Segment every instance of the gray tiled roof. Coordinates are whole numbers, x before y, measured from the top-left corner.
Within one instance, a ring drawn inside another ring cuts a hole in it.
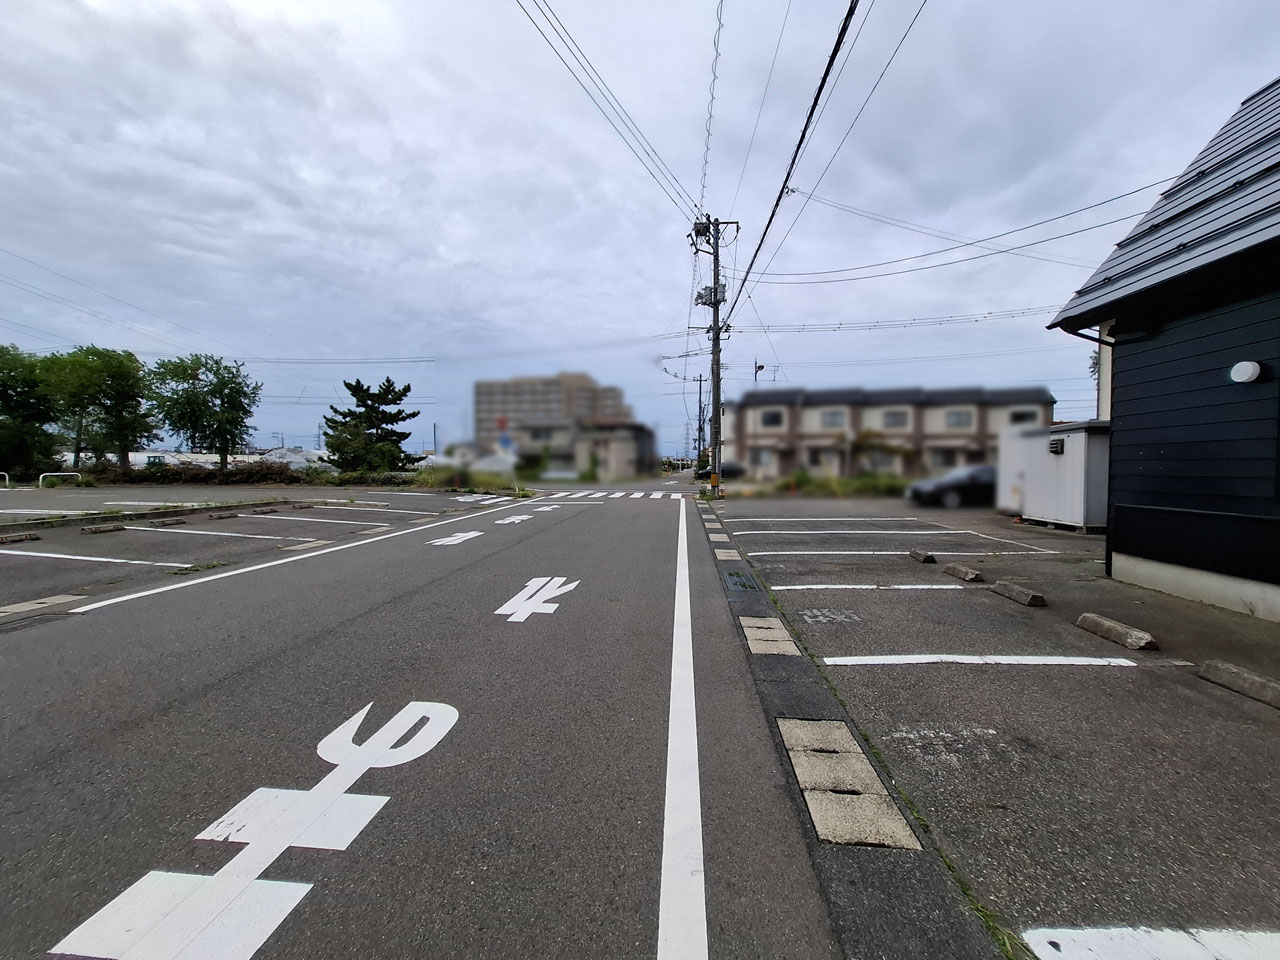
[[[1279,78],[1247,98],[1231,118],[1066,305],[1050,325],[1079,329],[1110,319],[1108,306],[1280,236],[1280,82]]]

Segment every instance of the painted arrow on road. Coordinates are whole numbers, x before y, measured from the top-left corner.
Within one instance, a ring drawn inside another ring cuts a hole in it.
[[[505,604],[493,613],[507,616],[509,622],[524,622],[533,613],[550,613],[556,610],[560,604],[546,602],[553,598],[574,590],[581,582],[575,581],[566,585],[566,577],[540,577],[531,579],[521,591]]]
[[[519,523],[526,520],[533,519],[531,515],[516,515],[514,516],[509,516],[495,521],[496,524],[504,524]]]
[[[427,542],[430,545],[453,545],[461,543],[476,537],[484,535],[482,531],[470,531],[466,532],[460,532],[449,536]]]
[[[557,504],[555,505],[551,505],[535,508],[535,512],[546,512],[555,510],[560,509],[561,505]]]

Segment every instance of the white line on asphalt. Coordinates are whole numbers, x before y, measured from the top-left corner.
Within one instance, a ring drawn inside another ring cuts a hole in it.
[[[886,655],[831,657],[824,658],[824,663],[831,665],[906,665],[944,663],[967,664],[1023,665],[1039,666],[1044,665],[1100,666],[1135,667],[1137,662],[1127,658],[1111,657],[1043,656],[1019,655],[972,655],[923,654],[919,655]]]
[[[191,563],[158,562],[128,559],[123,559],[31,551],[0,549],[0,554],[31,557],[126,564],[159,566],[181,568],[191,566]]]
[[[753,518],[725,518],[725,522],[831,522],[835,521],[858,522],[893,521],[919,521],[917,517],[755,517]]]
[[[999,542],[1009,543],[1030,548],[1030,549],[1043,552],[1055,552],[1045,550],[1045,548],[1040,548],[1033,545],[1021,542],[997,537],[970,530],[957,532],[969,533],[979,537]]]
[[[383,501],[376,501],[356,500],[348,498],[306,498],[303,502],[347,505],[348,504],[360,504],[385,507],[389,506],[389,502]]]
[[[295,544],[281,549],[289,551],[297,551],[314,548],[333,543],[332,540],[319,539],[304,543]]]
[[[617,492],[609,495],[609,499],[620,498],[626,496],[626,492]]]
[[[339,520],[298,516],[291,514],[287,515],[269,514],[264,515],[254,514],[236,514],[241,518],[311,522],[321,522],[335,524],[370,526],[391,526],[386,522],[345,520]]]
[[[569,496],[569,491],[562,491],[555,493],[551,494],[549,498],[554,499],[563,498]]]
[[[27,515],[44,517],[59,516],[74,516],[84,515],[101,512],[99,511],[65,510],[58,508],[44,510],[15,508],[13,509],[4,509],[0,510],[0,514]]]
[[[278,540],[312,541],[316,538],[266,535],[259,535],[221,531],[211,531],[190,529],[160,528],[124,525],[126,530],[131,530],[155,533],[214,536],[244,538]]]
[[[685,501],[680,501],[672,638],[673,645],[668,733],[668,742],[657,960],[705,960],[708,954],[702,829],[689,574]]]
[[[108,599],[71,610],[72,613],[83,613],[106,606],[252,572],[289,563],[312,559],[319,556],[365,546],[381,541],[464,520],[473,520],[477,517],[519,506],[526,506],[543,498],[535,498],[475,513],[465,513],[429,524],[412,526],[360,540],[355,540],[323,549],[197,578]]]
[[[661,492],[655,492],[650,494],[650,499],[658,499],[662,498],[664,494]]]
[[[796,585],[772,586],[772,590],[960,590],[967,589],[961,584],[911,584],[889,585],[863,584],[800,584]]]
[[[631,495],[628,497],[632,499],[641,498],[644,496],[644,492],[637,492],[629,494]]]
[[[591,499],[599,498],[603,498],[609,495],[606,490],[599,492],[594,492],[590,494]]]
[[[670,493],[669,496],[672,499],[683,500],[684,495],[679,493]]]
[[[828,555],[851,556],[893,555],[905,556],[909,555],[911,551],[762,551],[748,553],[747,556],[759,556]],[[972,551],[968,552],[952,551],[947,552],[932,550],[927,551],[935,556],[1005,556],[1051,554],[1057,554],[1058,551],[1043,550],[1025,551]]]
[[[1199,929],[1183,930],[1140,928],[1100,928],[1096,929],[1033,929],[1023,933],[1023,938],[1041,960],[1108,960],[1122,957],[1126,960],[1267,960],[1280,956],[1280,932]]]
[[[838,534],[861,535],[865,534],[886,535],[913,535],[932,536],[965,534],[972,531],[956,530],[812,530],[793,530],[757,530],[735,531],[735,536],[752,535],[779,535],[794,536],[816,534]]]
[[[54,605],[83,599],[83,595],[57,595],[49,597],[0,607],[0,615],[26,612]]]
[[[152,506],[185,507],[215,506],[216,502],[212,501],[192,502],[154,501],[106,501],[103,506]]]
[[[581,492],[570,494],[570,499],[576,499],[586,497],[590,494],[590,491],[585,491]]]
[[[410,510],[399,509],[386,507],[360,507],[329,505],[318,505],[313,509],[348,510],[370,512],[387,512],[401,514],[424,515],[438,515],[438,512]]]
[[[435,496],[435,493],[423,492],[399,491],[384,491],[383,495],[419,496]]]

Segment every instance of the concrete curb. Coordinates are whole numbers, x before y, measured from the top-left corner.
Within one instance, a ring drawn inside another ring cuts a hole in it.
[[[1083,613],[1076,622],[1076,626],[1098,636],[1133,650],[1159,650],[1158,644],[1150,633],[1115,620],[1092,613]]]
[[[198,507],[190,507],[121,513],[109,513],[89,514],[59,519],[42,519],[0,524],[0,533],[7,534],[56,528],[65,526],[90,525],[98,523],[156,519],[168,517],[190,516],[208,511],[223,508],[233,508],[237,511],[257,507],[281,505],[292,502],[287,500],[260,500],[241,503],[213,503]]]
[[[1226,688],[1274,708],[1280,709],[1280,682],[1219,660],[1212,660],[1202,663],[1198,674],[1201,678]]]
[[[1047,606],[1044,596],[1024,586],[1001,580],[996,582],[991,591],[1026,606],[1042,607]]]
[[[943,567],[942,572],[967,582],[985,582],[982,574],[978,570],[956,563],[949,563]]]

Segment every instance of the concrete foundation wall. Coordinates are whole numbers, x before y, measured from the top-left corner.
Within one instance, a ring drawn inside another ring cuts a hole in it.
[[[1142,558],[1115,552],[1112,556],[1112,578],[1133,583],[1163,592],[1249,614],[1267,620],[1280,622],[1280,586]]]

